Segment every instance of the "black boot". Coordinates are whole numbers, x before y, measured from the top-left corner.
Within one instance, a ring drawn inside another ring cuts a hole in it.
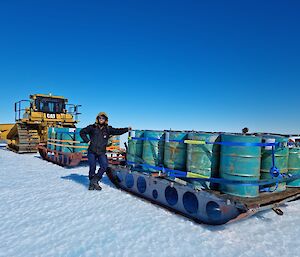
[[[93,184],[90,182],[88,189],[89,190],[94,190],[95,189]]]
[[[100,190],[98,191],[102,190],[101,186],[98,184],[99,178],[96,174],[90,181],[89,190]]]

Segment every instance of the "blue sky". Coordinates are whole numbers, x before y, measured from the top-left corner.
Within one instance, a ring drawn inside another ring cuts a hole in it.
[[[13,103],[17,100],[26,98],[33,93],[51,93],[69,98],[70,102],[83,105],[80,127],[93,122],[96,114],[101,111],[106,111],[110,116],[111,125],[119,127],[130,125],[134,128],[153,129],[176,129],[218,131],[239,131],[246,125],[253,131],[270,131],[288,133],[300,133],[299,113],[300,79],[300,1],[113,1],[0,1],[0,123],[14,121]]]

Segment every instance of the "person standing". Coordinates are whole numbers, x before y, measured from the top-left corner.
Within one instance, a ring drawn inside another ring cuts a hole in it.
[[[114,128],[108,125],[108,116],[105,112],[101,112],[97,115],[95,123],[84,128],[80,131],[80,135],[84,142],[89,144],[88,151],[89,175],[90,184],[88,190],[100,190],[103,188],[97,183],[101,180],[104,173],[108,167],[108,162],[106,154],[106,149],[108,142],[109,137],[115,135],[121,135],[129,131],[132,127],[120,128]],[[96,172],[96,164],[97,160],[100,166],[97,174]]]

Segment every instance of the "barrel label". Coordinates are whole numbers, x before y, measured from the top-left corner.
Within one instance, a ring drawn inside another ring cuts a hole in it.
[[[275,143],[275,140],[277,139],[273,138],[267,138],[265,141],[265,143]],[[265,146],[265,150],[272,150],[272,146]]]

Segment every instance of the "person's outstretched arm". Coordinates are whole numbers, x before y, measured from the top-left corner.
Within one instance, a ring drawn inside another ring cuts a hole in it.
[[[92,125],[90,125],[86,127],[82,129],[81,128],[80,135],[81,137],[85,143],[88,143],[90,141],[88,137],[86,136],[90,134],[92,127]]]
[[[122,128],[114,128],[110,126],[109,127],[109,134],[112,135],[121,135],[129,131],[130,127]]]

